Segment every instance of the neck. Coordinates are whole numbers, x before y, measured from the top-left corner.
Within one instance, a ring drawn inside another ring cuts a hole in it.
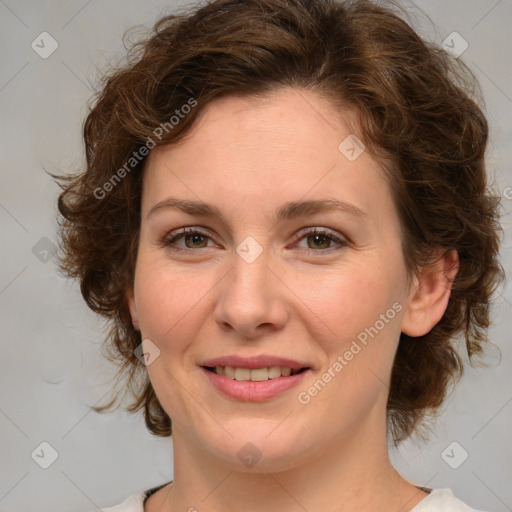
[[[363,510],[378,510],[384,512],[408,512],[428,494],[415,487],[400,476],[390,462],[385,435],[378,436],[361,428],[347,439],[334,439],[324,450],[302,456],[299,464],[287,469],[276,470],[272,467],[258,464],[247,470],[241,470],[235,465],[211,456],[203,451],[180,428],[175,428],[173,433],[175,473],[173,483],[166,487],[159,510],[167,512],[182,510],[206,510],[210,512],[232,511],[257,512],[264,510],[277,510],[284,512],[339,510],[345,512],[359,512]]]

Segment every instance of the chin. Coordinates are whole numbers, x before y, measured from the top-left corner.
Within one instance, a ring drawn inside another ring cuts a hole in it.
[[[266,428],[259,430],[252,428],[241,429],[235,432],[227,428],[233,437],[224,432],[221,440],[213,439],[205,442],[205,448],[216,458],[224,461],[232,470],[246,472],[278,472],[292,468],[306,456],[303,435],[293,435],[289,428],[279,432],[279,426],[276,430],[277,423],[273,422],[271,428]]]

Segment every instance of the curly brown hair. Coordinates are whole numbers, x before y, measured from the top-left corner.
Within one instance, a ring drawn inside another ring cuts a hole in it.
[[[334,106],[355,108],[359,114],[363,141],[372,155],[382,160],[400,217],[404,260],[410,277],[432,260],[433,248],[457,249],[460,262],[445,315],[426,336],[410,337],[402,333],[392,371],[388,404],[388,429],[396,446],[419,429],[429,414],[434,416],[446,397],[449,384],[460,380],[465,366],[452,341],[463,334],[470,361],[487,342],[491,296],[504,277],[498,254],[501,231],[498,217],[499,195],[492,195],[486,173],[484,155],[488,138],[488,124],[475,98],[480,96],[477,80],[468,68],[436,45],[424,41],[403,17],[401,6],[388,2],[386,7],[368,0],[337,2],[333,0],[214,0],[199,8],[166,16],[157,21],[150,35],[128,48],[127,61],[104,76],[83,128],[87,167],[80,173],[56,177],[63,190],[58,199],[60,238],[59,266],[66,275],[80,280],[81,292],[89,308],[108,319],[107,358],[119,362],[118,381],[123,375],[134,399],[126,409],[132,413],[143,408],[148,431],[159,436],[171,436],[171,421],[155,394],[145,368],[133,351],[141,344],[141,333],[133,328],[125,292],[133,283],[140,222],[141,186],[145,158],[152,146],[177,143],[189,130],[201,109],[214,98],[229,94],[262,96],[284,86],[307,89],[328,98]],[[108,404],[92,408],[98,412],[110,409],[119,396],[117,392]]]

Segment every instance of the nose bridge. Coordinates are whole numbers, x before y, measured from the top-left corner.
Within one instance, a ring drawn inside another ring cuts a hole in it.
[[[236,248],[236,254],[233,258],[233,265],[231,275],[229,281],[229,288],[228,292],[236,297],[243,302],[248,302],[247,299],[255,305],[265,299],[270,300],[268,285],[269,280],[268,273],[272,274],[269,265],[269,250],[265,248],[252,237],[246,237]]]
[[[247,237],[237,247],[233,257],[231,270],[226,277],[216,309],[216,321],[229,326],[248,337],[254,336],[256,328],[263,324],[273,324],[278,327],[285,320],[284,307],[280,299],[279,282],[271,268],[272,264],[269,250],[264,248],[254,239]]]

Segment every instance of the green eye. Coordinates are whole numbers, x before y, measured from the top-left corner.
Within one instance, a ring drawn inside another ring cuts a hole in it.
[[[201,243],[196,241],[202,238],[203,240],[208,238],[209,240],[209,235],[205,233],[194,228],[184,228],[169,238],[167,236],[163,241],[163,245],[167,247],[173,245],[178,239],[184,238],[186,245],[189,240],[192,246],[179,247],[175,250],[197,249],[195,248],[201,249],[207,246],[201,245],[193,245],[194,244]]]
[[[339,237],[335,233],[328,230],[316,228],[313,228],[296,236],[300,240],[312,240],[311,244],[308,243],[307,249],[309,249],[315,252],[324,252],[316,249],[332,249],[330,245],[332,241],[338,244],[338,245],[343,247],[348,245],[347,241]]]
[[[161,245],[175,251],[183,251],[208,248],[207,242],[212,239],[209,234],[196,228],[184,228],[165,237],[161,240]],[[348,242],[344,239],[339,237],[336,233],[324,228],[312,228],[295,236],[299,241],[306,240],[308,245],[305,249],[312,252],[329,252],[347,246]],[[184,240],[185,246],[175,245],[180,238]],[[339,246],[338,248],[332,247],[333,242]]]

